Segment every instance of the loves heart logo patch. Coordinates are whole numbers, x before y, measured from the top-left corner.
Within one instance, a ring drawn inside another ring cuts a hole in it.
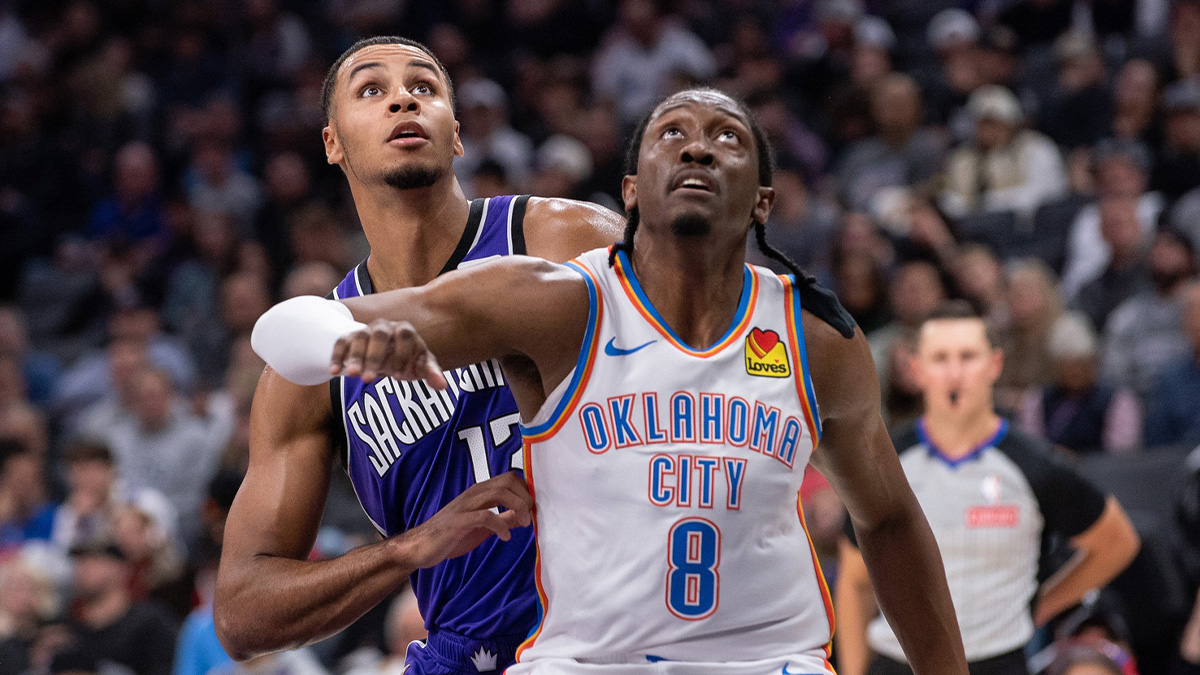
[[[787,377],[791,375],[786,346],[775,331],[753,328],[746,341],[745,354],[747,373],[755,376],[780,378]]]

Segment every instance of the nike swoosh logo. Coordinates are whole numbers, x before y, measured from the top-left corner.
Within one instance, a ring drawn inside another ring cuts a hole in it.
[[[782,670],[782,675],[814,675],[816,674],[802,673],[789,671],[787,663]]]
[[[633,348],[627,349],[620,348],[615,346],[615,336],[605,345],[605,354],[616,357],[632,354],[658,341],[656,340],[652,340]]]

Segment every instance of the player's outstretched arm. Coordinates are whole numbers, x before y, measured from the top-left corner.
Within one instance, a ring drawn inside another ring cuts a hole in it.
[[[403,534],[326,561],[308,561],[321,519],[334,461],[327,431],[331,412],[327,386],[295,386],[268,368],[258,383],[251,415],[250,462],[245,480],[231,508],[225,531],[214,606],[216,631],[228,654],[239,660],[267,652],[303,646],[344,629],[396,589],[415,570],[464,553],[494,534],[507,540],[510,527],[528,525],[532,500],[522,482],[509,473],[473,486],[423,524]],[[498,515],[489,510],[501,505],[510,510]]]
[[[916,675],[967,675],[963,646],[940,555],[933,534],[905,477],[881,416],[879,384],[865,338],[859,330],[851,341],[841,336],[833,327],[805,311],[804,328],[816,397],[820,408],[823,435],[811,462],[826,476],[847,507],[880,607],[896,634]]]

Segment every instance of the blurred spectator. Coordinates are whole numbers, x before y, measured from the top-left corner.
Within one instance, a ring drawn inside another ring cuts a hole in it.
[[[322,261],[331,265],[336,269],[347,269],[352,266],[349,237],[329,208],[319,203],[309,203],[293,211],[289,218],[289,242],[291,250],[291,259],[293,264],[301,264],[314,261]]]
[[[185,180],[191,206],[197,210],[225,214],[233,218],[241,232],[249,232],[262,202],[261,188],[255,178],[237,165],[232,149],[226,142],[217,140],[200,140],[192,152],[194,161]]]
[[[1063,296],[1070,302],[1085,284],[1099,277],[1110,261],[1112,245],[1103,233],[1102,214],[1112,218],[1120,218],[1137,227],[1137,242],[1143,242],[1149,239],[1164,207],[1162,194],[1146,191],[1151,159],[1148,149],[1136,141],[1121,141],[1107,140],[1097,145],[1095,164],[1097,194],[1101,203],[1084,205],[1080,210],[1071,226],[1063,275]],[[1113,201],[1105,207],[1105,200]]]
[[[967,244],[958,248],[950,263],[950,267],[958,292],[973,305],[984,319],[988,326],[995,330],[1008,325],[1009,317],[1005,276],[999,261],[989,248],[982,244]]]
[[[44,457],[36,455],[22,443],[13,439],[0,437],[0,560],[7,558],[29,540],[50,540],[54,507],[47,499],[44,472]]]
[[[1200,185],[1200,83],[1193,79],[1175,83],[1165,90],[1163,101],[1165,119],[1164,130],[1164,139],[1150,182],[1152,188],[1161,192],[1170,201],[1174,201],[1188,191]]]
[[[136,306],[121,310],[111,315],[108,322],[110,341],[109,347],[90,352],[75,362],[60,379],[52,401],[52,409],[59,414],[71,413],[111,395],[129,373],[127,367],[133,359],[130,353],[140,347],[151,364],[170,373],[175,384],[182,389],[190,389],[196,380],[196,368],[191,357],[177,339],[162,332],[159,315],[150,307]],[[117,347],[113,345],[121,342],[133,343]]]
[[[53,517],[51,541],[63,551],[69,550],[72,546],[99,538],[110,537],[113,532],[113,522],[117,501],[117,477],[112,452],[106,445],[93,441],[79,441],[68,447],[62,456],[65,466],[66,496],[63,502],[55,508]]]
[[[1182,300],[1180,292],[1196,275],[1195,251],[1187,239],[1172,231],[1159,231],[1150,249],[1148,264],[1154,288],[1132,296],[1113,311],[1103,331],[1105,346],[1102,359],[1102,376],[1114,385],[1133,388],[1144,401],[1156,378],[1172,363],[1184,357],[1190,349],[1182,327]]]
[[[1182,309],[1182,325],[1189,349],[1185,356],[1166,365],[1156,379],[1150,392],[1146,420],[1146,444],[1150,446],[1173,445],[1200,446],[1200,345],[1200,283],[1189,283],[1177,292]]]
[[[1106,265],[1099,275],[1083,285],[1071,304],[1085,313],[1097,330],[1103,328],[1112,312],[1125,300],[1150,286],[1150,279],[1146,256],[1151,238],[1137,212],[1138,203],[1127,197],[1110,197],[1101,201],[1098,210],[1100,220],[1099,229],[1108,250]],[[1064,279],[1064,292],[1069,287]]]
[[[821,0],[812,3],[806,8],[813,12],[815,21],[783,38],[786,42],[785,51],[790,58],[788,81],[802,91],[810,101],[823,102],[829,99],[831,93],[849,79],[853,50],[855,44],[854,27],[863,16],[863,5],[857,0]]]
[[[1040,128],[1053,140],[1067,150],[1092,145],[1107,135],[1112,123],[1111,97],[1107,87],[1104,63],[1091,35],[1071,30],[1059,37],[1054,44],[1054,54],[1058,67],[1058,86],[1054,94],[1046,101],[1040,114]]]
[[[326,296],[341,280],[338,271],[326,262],[315,261],[299,265],[290,272],[286,278],[283,287],[283,298],[286,299],[304,295]]]
[[[202,508],[203,528],[194,561],[195,592],[199,599],[199,605],[189,613],[180,632],[174,664],[173,675],[204,675],[217,668],[228,664],[232,661],[217,639],[212,606],[218,564],[228,512],[242,480],[241,472],[222,470],[208,483],[208,494]]]
[[[916,340],[913,332],[903,332],[892,340],[884,357],[885,362],[882,379],[883,391],[883,410],[885,422],[890,430],[896,430],[914,422],[924,411],[922,392],[912,367],[912,360],[915,356]]]
[[[887,324],[890,319],[884,274],[880,265],[869,256],[859,253],[853,253],[840,257],[836,260],[832,271],[835,291],[845,308],[854,318],[865,334],[869,335]]]
[[[46,422],[41,412],[28,401],[26,384],[20,369],[20,363],[11,355],[0,352],[0,437],[19,441],[22,446],[40,458],[44,458],[49,445],[49,433]]]
[[[837,225],[837,210],[836,205],[811,193],[800,176],[793,171],[784,169],[776,172],[773,177],[773,187],[776,195],[766,230],[768,240],[772,245],[809,272],[821,278],[829,276],[829,255]],[[761,255],[753,236],[748,238],[747,255],[755,264],[768,266],[780,273],[787,273],[778,263]]]
[[[281,9],[277,0],[249,0],[242,4],[243,15],[250,32],[243,58],[247,68],[246,76],[252,88],[268,89],[288,86],[310,56],[311,40],[306,26],[296,15]]]
[[[215,428],[193,415],[179,398],[169,376],[159,370],[147,369],[136,377],[134,417],[120,421],[109,430],[105,439],[117,460],[118,475],[129,490],[152,488],[167,496],[179,515],[182,534],[188,538],[196,533],[199,523],[199,510],[205,486],[216,470],[220,451],[228,440],[229,430]]]
[[[1097,381],[1099,348],[1097,336],[1086,318],[1076,313],[1066,313],[1053,326],[1048,336],[1047,350],[1052,376],[1051,383],[1043,387],[1030,389],[1024,396],[1019,415],[1020,428],[1031,435],[1045,438],[1055,444],[1079,453],[1114,452],[1130,452],[1141,446],[1142,412],[1136,395],[1128,389],[1119,389]]]
[[[459,107],[460,133],[464,154],[456,158],[454,164],[455,173],[464,183],[464,189],[474,197],[473,177],[481,164],[489,160],[499,163],[504,169],[507,179],[517,186],[525,185],[532,163],[533,147],[528,137],[512,128],[508,119],[508,99],[502,87],[491,80],[477,79],[463,83],[456,91]]]
[[[942,208],[953,217],[979,211],[999,211],[1010,210],[1029,215],[1040,205],[1064,195],[1067,187],[1065,166],[1061,154],[1051,141],[1039,132],[1021,128],[1025,117],[1015,96],[1003,87],[990,85],[979,88],[970,96],[968,108],[975,122],[975,139],[952,152],[948,164],[947,189],[942,195]]]
[[[921,129],[922,113],[920,93],[915,81],[907,75],[895,73],[882,78],[872,92],[871,109],[877,132],[872,137],[856,142],[848,148],[838,169],[838,187],[841,198],[853,210],[867,210],[873,208],[872,199],[883,187],[920,186],[930,180],[940,169],[941,158],[945,148],[942,139],[931,130]]]
[[[1047,671],[1048,675],[1130,675],[1119,665],[1097,648],[1084,645],[1073,645],[1063,649],[1062,653],[1056,658]]]
[[[783,98],[771,91],[760,91],[749,96],[746,100],[776,153],[777,161],[781,168],[800,172],[806,184],[814,184],[821,178],[829,160],[829,151],[822,139],[788,108]]]
[[[75,593],[74,616],[78,648],[88,654],[123,665],[137,675],[168,675],[174,650],[176,628],[161,608],[151,603],[133,602],[128,588],[129,564],[122,550],[111,541],[97,540],[72,548],[70,552],[74,563],[74,587]]]
[[[581,191],[591,174],[593,167],[591,155],[586,146],[574,138],[564,135],[555,135],[548,138],[536,151],[536,170],[531,178],[530,191],[534,195],[544,197],[585,198]]]
[[[670,92],[676,77],[682,75],[696,82],[706,82],[715,75],[716,65],[713,55],[706,45],[667,11],[670,3],[663,0],[621,0],[619,7],[619,21],[606,35],[593,60],[591,72],[595,96],[614,103],[624,126],[632,127],[664,96]]]
[[[854,30],[854,45],[851,58],[851,80],[861,86],[872,89],[886,76],[892,71],[892,62],[891,53],[897,46],[896,36],[887,21],[877,16],[864,16],[855,23]]]
[[[179,263],[169,276],[162,312],[163,323],[185,339],[197,329],[197,325],[209,322],[216,310],[218,289],[223,279],[237,269],[237,235],[232,217],[227,214],[213,211],[200,211],[195,214],[192,232],[196,255]]]
[[[407,585],[392,602],[388,610],[385,626],[385,635],[387,652],[352,656],[358,664],[345,671],[342,675],[404,675],[406,669],[404,664],[406,651],[411,642],[424,639],[427,635],[414,592]]]
[[[56,616],[61,609],[59,596],[53,580],[46,571],[39,566],[35,557],[18,554],[0,564],[0,673],[21,673],[23,668],[29,667],[28,654],[42,624]]]
[[[258,214],[255,226],[255,236],[265,247],[275,266],[281,269],[287,267],[290,261],[288,241],[290,222],[295,213],[312,203],[312,180],[309,169],[304,160],[298,153],[289,151],[277,154],[269,159],[264,168],[264,203]]]
[[[119,149],[113,163],[113,195],[98,202],[92,213],[87,230],[90,237],[112,239],[130,242],[138,242],[161,237],[165,234],[165,225],[162,199],[159,192],[160,179],[158,157],[150,146],[141,142],[132,142]]]
[[[962,141],[971,137],[974,125],[962,111],[967,102],[969,94],[984,83],[983,62],[980,57],[983,48],[979,44],[982,33],[979,23],[972,14],[958,7],[951,7],[942,10],[932,17],[926,29],[926,43],[936,52],[939,68],[931,74],[926,74],[925,93],[928,108],[934,121],[949,126],[953,139]]]
[[[1171,12],[1169,28],[1172,64],[1175,76],[1182,79],[1200,75],[1200,4],[1193,0],[1181,0],[1171,3]]]
[[[177,586],[183,571],[182,549],[177,539],[175,510],[163,494],[150,490],[140,490],[119,506],[114,516],[112,539],[122,551],[130,566],[129,586],[132,599],[136,602],[153,598],[160,600],[170,597],[171,586]]]
[[[210,321],[197,327],[189,337],[189,346],[201,371],[200,377],[205,390],[212,390],[218,387],[229,364],[231,347],[239,336],[249,336],[256,320],[271,306],[271,296],[265,280],[252,272],[239,272],[228,276],[220,285],[219,322]]]
[[[61,425],[70,437],[99,438],[113,425],[132,414],[135,391],[135,380],[138,374],[150,364],[144,343],[131,339],[122,339],[111,342],[106,351],[109,359],[109,388],[99,400],[64,418]]]
[[[22,312],[14,306],[0,305],[0,352],[9,354],[16,359],[20,366],[30,402],[37,404],[45,403],[50,397],[56,379],[61,373],[62,367],[58,359],[50,354],[31,347],[27,327]]]
[[[508,180],[507,173],[499,163],[491,160],[486,160],[477,167],[473,179],[472,192],[473,198],[484,198],[512,194],[517,190]]]
[[[1007,289],[1009,322],[999,341],[1004,353],[1003,370],[996,384],[995,399],[998,410],[1017,411],[1022,396],[1029,387],[1043,385],[1049,382],[1051,374],[1050,359],[1047,349],[1049,334],[1063,314],[1063,307],[1052,271],[1042,261],[1030,259],[1014,263],[1009,274]]]
[[[51,258],[30,260],[25,266],[20,280],[19,305],[24,312],[28,324],[31,342],[66,363],[73,360],[102,340],[106,318],[102,309],[96,306],[95,298],[100,284],[95,263],[96,252],[93,247],[78,239],[68,237],[59,241]]]
[[[1127,62],[1118,73],[1114,84],[1112,105],[1113,111],[1112,136],[1124,141],[1139,141],[1149,147],[1156,148],[1160,146],[1162,130],[1157,117],[1159,76],[1157,71],[1149,61],[1138,59]]]
[[[895,270],[888,288],[888,295],[892,321],[871,333],[867,340],[883,387],[887,388],[887,370],[890,360],[889,355],[893,342],[905,334],[912,334],[932,311],[947,298],[947,293],[938,268],[931,263],[923,260],[914,260],[902,264]]]

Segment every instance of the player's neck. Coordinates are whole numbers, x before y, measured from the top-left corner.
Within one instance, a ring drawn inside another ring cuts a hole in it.
[[[422,285],[436,277],[454,251],[467,224],[470,206],[455,176],[451,174],[429,188],[402,190],[387,188],[354,190],[355,203],[363,229],[371,248],[368,268],[375,291],[382,291]]]
[[[638,280],[655,308],[674,332],[688,345],[697,349],[707,349],[726,333],[734,320],[743,288],[744,252],[742,248],[714,244],[710,237],[686,238],[671,236],[665,242],[650,236],[638,236],[631,259]]]
[[[964,456],[995,435],[999,427],[1001,420],[990,406],[981,406],[979,409],[967,412],[934,408],[929,408],[923,418],[925,430],[933,444],[943,453],[952,458]]]

